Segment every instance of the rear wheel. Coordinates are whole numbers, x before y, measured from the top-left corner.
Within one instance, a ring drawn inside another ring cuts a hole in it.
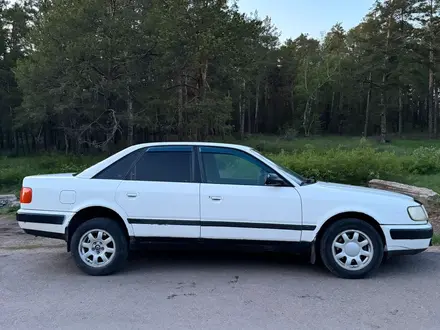
[[[353,279],[360,278],[370,275],[379,267],[382,261],[384,253],[384,248],[382,240],[379,234],[375,228],[366,222],[358,219],[343,219],[332,224],[325,232],[320,243],[320,253],[323,263],[331,272],[340,277]]]
[[[127,240],[123,232],[118,223],[110,219],[104,218],[94,218],[80,225],[74,233],[71,242],[71,249],[73,257],[78,267],[84,272],[90,275],[99,276],[111,274],[119,270],[123,267],[128,255],[128,247]]]

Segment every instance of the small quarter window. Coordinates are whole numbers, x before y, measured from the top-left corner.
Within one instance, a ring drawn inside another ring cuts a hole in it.
[[[95,176],[94,178],[98,179],[117,180],[123,180],[126,176],[133,164],[145,149],[138,149],[123,157],[107,167]]]

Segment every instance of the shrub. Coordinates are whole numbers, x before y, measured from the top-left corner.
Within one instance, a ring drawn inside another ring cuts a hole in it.
[[[88,157],[49,155],[43,155],[43,156],[23,158],[4,158],[0,159],[0,166],[2,170],[0,172],[0,190],[8,192],[17,192],[21,185],[22,181],[25,176],[43,174],[60,173],[79,172],[91,165],[100,159]]]
[[[308,177],[314,177],[319,180],[324,181],[331,181],[352,184],[364,184],[371,179],[376,178],[383,178],[390,177],[402,172],[402,165],[398,158],[394,153],[388,152],[378,152],[372,148],[359,148],[361,147],[350,150],[344,150],[339,148],[319,152],[313,149],[308,149],[302,152],[290,153],[282,153],[274,155],[269,155],[269,157],[296,172]]]
[[[277,162],[307,177],[314,177],[319,180],[361,185],[374,178],[379,178],[387,180],[407,181],[415,177],[419,182],[421,177],[425,178],[440,173],[440,149],[433,147],[420,147],[416,149],[405,150],[399,153],[385,149],[375,148],[369,144],[367,140],[357,140],[354,148],[343,145],[333,148],[323,143],[314,143],[310,140],[301,141],[295,144],[281,139],[254,139],[249,144]],[[68,156],[59,154],[22,158],[0,158],[0,191],[17,192],[24,177],[30,175],[64,172],[79,172],[105,157],[105,154],[97,157],[81,156]]]
[[[413,151],[408,155],[403,157],[402,161],[403,165],[405,171],[412,174],[420,174],[424,175],[429,174],[435,174],[440,172],[440,149],[433,147],[419,147]]]

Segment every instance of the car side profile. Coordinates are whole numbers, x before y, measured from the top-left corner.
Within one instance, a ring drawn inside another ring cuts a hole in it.
[[[362,187],[322,182],[304,178],[296,173],[275,163],[250,147],[230,144],[191,142],[135,144],[76,174],[71,173],[29,176],[24,178],[20,198],[21,205],[17,215],[18,224],[28,234],[65,240],[78,267],[89,275],[106,275],[122,270],[129,251],[149,244],[162,243],[216,245],[220,244],[235,248],[251,247],[307,253],[313,263],[318,257],[333,274],[345,278],[360,278],[370,274],[379,267],[384,258],[396,254],[416,254],[430,247],[433,231],[426,211],[421,203],[406,195]]]

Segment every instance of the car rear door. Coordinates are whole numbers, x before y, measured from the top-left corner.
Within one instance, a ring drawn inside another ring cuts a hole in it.
[[[199,147],[198,149],[202,172],[202,182],[200,191],[201,215],[201,237],[211,239],[230,239],[268,241],[300,241],[302,228],[302,214],[300,197],[296,189],[286,182],[286,186],[265,186],[265,179],[268,173],[274,173],[274,170],[251,155],[243,151],[231,148],[217,147]]]
[[[122,181],[117,190],[116,197],[117,203],[124,209],[128,216],[128,220],[132,225],[136,237],[167,237],[200,238],[200,207],[199,203],[200,173],[196,167],[195,154],[192,146],[182,146],[159,146],[147,148],[139,158],[128,174],[126,180]]]

